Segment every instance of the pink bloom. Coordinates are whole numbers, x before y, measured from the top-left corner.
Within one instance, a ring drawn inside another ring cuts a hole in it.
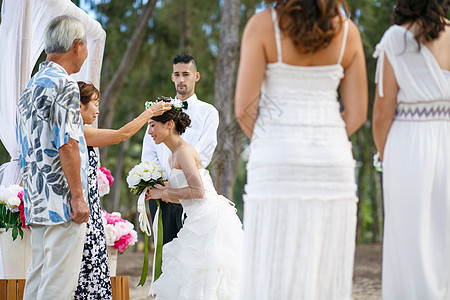
[[[30,227],[26,225],[25,219],[24,208],[23,198],[24,194],[23,190],[22,189],[18,194],[19,199],[20,197],[21,202],[19,206],[19,210],[22,226],[22,228],[27,228],[29,229]]]
[[[106,241],[108,246],[112,245],[114,249],[118,249],[121,253],[129,246],[134,245],[137,241],[137,233],[134,229],[133,224],[124,219],[121,218],[121,214],[117,212],[109,213],[102,209],[102,217],[105,230]]]
[[[121,253],[129,246],[134,244],[132,235],[129,233],[125,235],[124,235],[114,244],[113,248],[118,249]]]
[[[132,224],[130,229],[130,227],[129,222],[125,221],[127,222],[119,222],[115,224],[115,230],[117,235],[119,236],[123,236],[129,233],[132,229],[133,231]]]
[[[106,176],[103,172],[97,172],[98,191],[100,197],[101,197],[109,193],[110,191],[110,185],[108,180]]]
[[[108,179],[109,185],[110,187],[114,181],[114,177],[112,176],[110,171],[106,168],[102,167],[103,168],[98,169],[105,174],[107,179]]]
[[[118,213],[114,213],[110,214],[107,212],[103,210],[102,209],[102,214],[103,214],[107,222],[107,224],[114,224],[118,222],[123,222],[126,221],[122,219],[120,214]]]

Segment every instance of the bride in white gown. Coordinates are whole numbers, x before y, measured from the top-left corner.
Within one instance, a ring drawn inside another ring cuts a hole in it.
[[[146,199],[161,199],[167,202],[180,203],[187,216],[182,228],[174,240],[163,246],[162,275],[152,284],[150,293],[156,295],[156,299],[237,299],[239,294],[240,271],[243,233],[242,226],[232,202],[222,196],[217,194],[208,171],[202,168],[200,159],[195,149],[180,137],[190,122],[188,115],[174,108],[149,121],[149,131],[156,144],[164,143],[171,151],[170,164],[172,169],[169,178],[169,186],[158,186],[147,193]]]

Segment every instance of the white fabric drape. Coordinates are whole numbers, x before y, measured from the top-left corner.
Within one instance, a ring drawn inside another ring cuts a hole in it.
[[[84,80],[92,83],[99,89],[101,68],[106,35],[100,24],[69,0],[4,0],[2,5],[0,31],[0,139],[11,157],[11,161],[0,166],[0,185],[18,184],[20,180],[19,168],[16,160],[18,155],[15,135],[16,113],[17,103],[21,93],[31,77],[31,73],[44,48],[44,30],[49,21],[58,15],[72,15],[81,21],[85,27],[87,40],[88,56],[79,73],[72,75],[76,80]],[[0,247],[0,278],[4,278],[2,259]]]

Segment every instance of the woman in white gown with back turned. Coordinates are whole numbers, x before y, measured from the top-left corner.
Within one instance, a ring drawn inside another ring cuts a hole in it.
[[[174,108],[160,115],[149,120],[149,132],[156,144],[164,143],[171,151],[169,161],[171,168],[169,179],[170,186],[151,188],[145,199],[161,199],[166,202],[180,203],[187,216],[181,229],[174,240],[164,245],[162,261],[162,275],[151,285],[150,294],[156,294],[156,299],[179,300],[192,300],[196,299],[213,300],[238,300],[241,269],[242,243],[243,234],[242,225],[237,215],[233,203],[224,197],[217,194],[208,171],[202,168],[201,161],[195,149],[180,137],[190,123],[189,115]]]
[[[351,295],[357,207],[355,176],[355,165],[348,136],[355,132],[366,120],[368,100],[365,61],[360,35],[356,25],[341,14],[341,3],[346,8],[345,1],[319,0],[281,0],[265,2],[276,3],[275,8],[263,11],[252,17],[246,26],[242,40],[241,57],[236,90],[235,111],[241,127],[251,140],[246,193],[244,200],[244,230],[243,279],[241,285],[241,299],[309,299],[350,299]],[[340,84],[343,108],[340,112],[337,90]]]
[[[376,49],[374,56],[378,58],[376,78],[377,84],[373,115],[373,129],[374,139],[383,161],[383,186],[385,210],[382,283],[383,299],[418,299],[450,299],[450,71],[450,22],[445,17],[449,8],[450,0],[398,0],[393,13],[393,25],[386,31]]]

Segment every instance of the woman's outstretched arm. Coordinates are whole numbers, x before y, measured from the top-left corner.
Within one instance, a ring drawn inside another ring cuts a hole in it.
[[[88,146],[99,147],[114,145],[126,140],[132,136],[148,122],[152,117],[160,115],[171,108],[171,103],[159,102],[144,111],[136,118],[119,129],[115,130],[111,129],[99,129],[88,126],[84,126],[84,132],[86,140]]]

